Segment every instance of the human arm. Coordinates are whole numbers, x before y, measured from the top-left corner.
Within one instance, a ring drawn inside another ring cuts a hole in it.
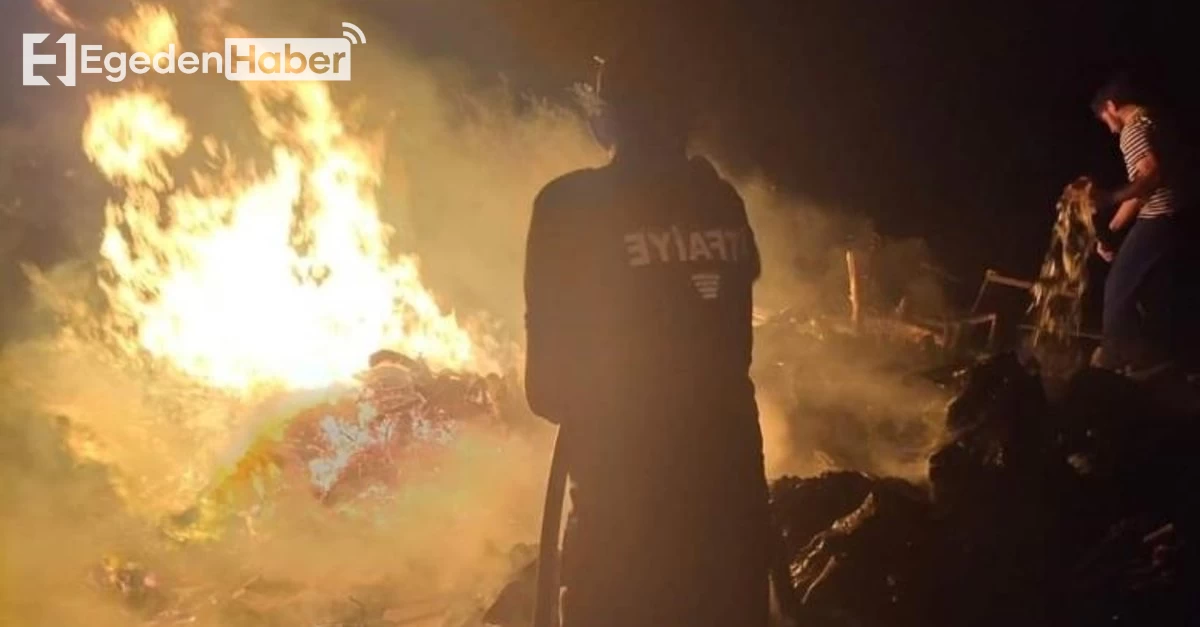
[[[575,293],[573,271],[574,242],[563,209],[555,198],[556,194],[548,186],[535,200],[526,246],[524,285],[526,308],[525,316],[527,348],[525,378],[526,396],[533,413],[559,425],[571,412],[573,391],[570,383],[573,346],[577,343],[571,313]]]
[[[1097,253],[1105,262],[1111,262],[1115,256],[1116,250],[1116,240],[1120,231],[1127,227],[1136,217],[1145,201],[1135,198],[1123,202],[1110,219],[1105,229],[1097,228]]]
[[[1142,148],[1143,152],[1137,157],[1133,167],[1134,173],[1131,182],[1111,194],[1109,200],[1111,204],[1120,204],[1123,210],[1128,202],[1146,199],[1160,185],[1160,170],[1159,163],[1147,141]],[[1139,142],[1145,140],[1133,139]]]
[[[1123,201],[1108,225],[1111,232],[1116,233],[1126,227],[1137,215],[1144,202],[1142,198],[1134,198]]]

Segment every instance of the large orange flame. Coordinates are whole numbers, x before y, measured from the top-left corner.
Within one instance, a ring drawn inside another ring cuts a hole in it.
[[[258,134],[270,148],[270,166],[258,174],[215,138],[203,137],[197,150],[188,124],[161,94],[141,87],[92,98],[82,141],[87,155],[121,193],[108,202],[102,252],[107,268],[101,282],[112,314],[105,328],[113,341],[132,355],[148,354],[216,386],[244,392],[261,384],[308,387],[342,380],[363,369],[368,354],[386,346],[426,360],[435,367],[468,368],[483,366],[469,335],[421,283],[415,258],[392,256],[388,250],[389,229],[380,221],[374,197],[381,164],[370,142],[349,132],[324,83],[246,83],[244,89]],[[178,184],[172,173],[180,161],[200,151],[209,162]]]

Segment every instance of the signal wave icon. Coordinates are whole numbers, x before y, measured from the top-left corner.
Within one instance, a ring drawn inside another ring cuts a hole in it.
[[[352,23],[346,22],[342,22],[341,24],[344,30],[342,34],[350,43],[354,45],[366,43],[365,35],[361,29]]]
[[[714,300],[719,297],[720,283],[721,275],[716,273],[698,273],[691,276],[693,284],[703,299],[708,300]]]

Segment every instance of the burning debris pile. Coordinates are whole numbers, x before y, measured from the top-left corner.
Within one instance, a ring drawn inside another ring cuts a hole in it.
[[[964,374],[962,389],[946,411],[946,440],[930,457],[927,479],[917,482],[842,471],[807,478],[785,477],[772,484],[773,511],[783,536],[782,557],[799,624],[813,626],[1010,625],[1192,624],[1200,609],[1195,593],[1199,580],[1196,527],[1200,504],[1193,488],[1200,475],[1194,452],[1200,444],[1200,426],[1194,414],[1164,408],[1146,387],[1105,371],[1085,369],[1074,375],[1060,398],[1047,398],[1035,365],[1007,353],[985,360]],[[494,625],[517,625],[518,605],[510,598],[529,583],[514,582],[493,616]]]
[[[231,520],[240,520],[252,533],[255,520],[269,514],[273,503],[287,498],[286,492],[306,494],[335,512],[354,512],[394,497],[404,482],[435,472],[455,437],[468,428],[503,431],[497,400],[511,393],[498,375],[483,376],[450,371],[434,372],[425,363],[387,349],[372,355],[369,369],[359,377],[361,383],[329,400],[263,428],[236,462],[200,498],[197,505],[172,518],[167,533],[179,540],[207,539],[220,534]]]
[[[120,464],[92,462],[76,449],[77,421],[67,415],[53,421],[7,405],[0,407],[0,495],[6,571],[23,577],[0,590],[0,624],[53,625],[369,625],[406,624],[413,615],[467,621],[507,565],[508,556],[495,549],[527,536],[521,480],[534,445],[513,433],[513,413],[505,413],[511,380],[447,370],[432,370],[424,362],[382,350],[356,383],[320,395],[328,400],[306,407],[310,394],[284,405],[302,408],[259,423],[249,438],[188,511],[165,518],[126,503],[143,495]],[[49,587],[48,607],[40,607],[40,587]],[[542,468],[529,468],[530,480],[540,483]]]
[[[528,535],[523,512],[534,509],[522,499],[523,460],[540,458],[531,442],[513,429],[522,415],[508,412],[512,380],[432,368],[423,362],[392,351],[380,351],[356,383],[320,393],[327,400],[305,407],[309,394],[280,405],[302,408],[256,424],[249,439],[186,511],[164,518],[131,507],[125,500],[141,496],[119,465],[92,462],[75,449],[76,421],[66,415],[55,422],[0,408],[0,443],[6,452],[0,470],[6,562],[30,581],[0,591],[0,623],[39,625],[350,625],[469,625],[508,567],[510,558],[500,548]],[[35,581],[56,591],[43,608]],[[542,468],[529,467],[529,481],[540,484]]]

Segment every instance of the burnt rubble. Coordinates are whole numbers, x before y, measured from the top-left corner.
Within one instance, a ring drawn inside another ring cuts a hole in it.
[[[798,625],[859,627],[1063,625],[1187,625],[1200,623],[1197,540],[1200,416],[1162,403],[1154,388],[1105,371],[1083,368],[1060,386],[1045,386],[1035,364],[1006,353],[983,360],[964,374],[958,394],[946,410],[946,438],[930,457],[928,477],[922,484],[850,472],[830,472],[811,478],[783,477],[772,484],[772,501],[791,593],[790,606]],[[513,596],[534,602],[529,579],[536,568],[522,564],[523,570],[488,616],[492,625],[520,625],[529,612]],[[1049,397],[1046,388],[1062,391]]]
[[[1164,408],[1146,387],[1105,371],[1082,369],[1067,382],[1060,398],[1048,399],[1037,372],[1011,355],[999,355],[970,370],[963,389],[947,410],[947,440],[930,458],[927,497],[915,498],[911,486],[880,478],[857,508],[818,533],[804,550],[789,555],[796,595],[806,624],[903,625],[907,624],[998,625],[1189,624],[1199,618],[1194,567],[1195,498],[1197,425],[1193,417]],[[792,498],[793,483],[776,482],[774,499]]]
[[[508,382],[495,375],[487,376],[451,371],[435,371],[422,361],[391,351],[380,351],[371,356],[368,369],[358,376],[358,384],[322,403],[318,403],[263,430],[225,474],[218,478],[194,506],[168,520],[163,532],[179,541],[208,540],[224,533],[231,522],[241,520],[247,523],[271,510],[271,504],[286,493],[306,493],[322,505],[343,512],[389,498],[405,482],[425,473],[436,472],[437,462],[464,429],[479,427],[504,429],[515,425],[502,423],[501,409],[512,394]]]

